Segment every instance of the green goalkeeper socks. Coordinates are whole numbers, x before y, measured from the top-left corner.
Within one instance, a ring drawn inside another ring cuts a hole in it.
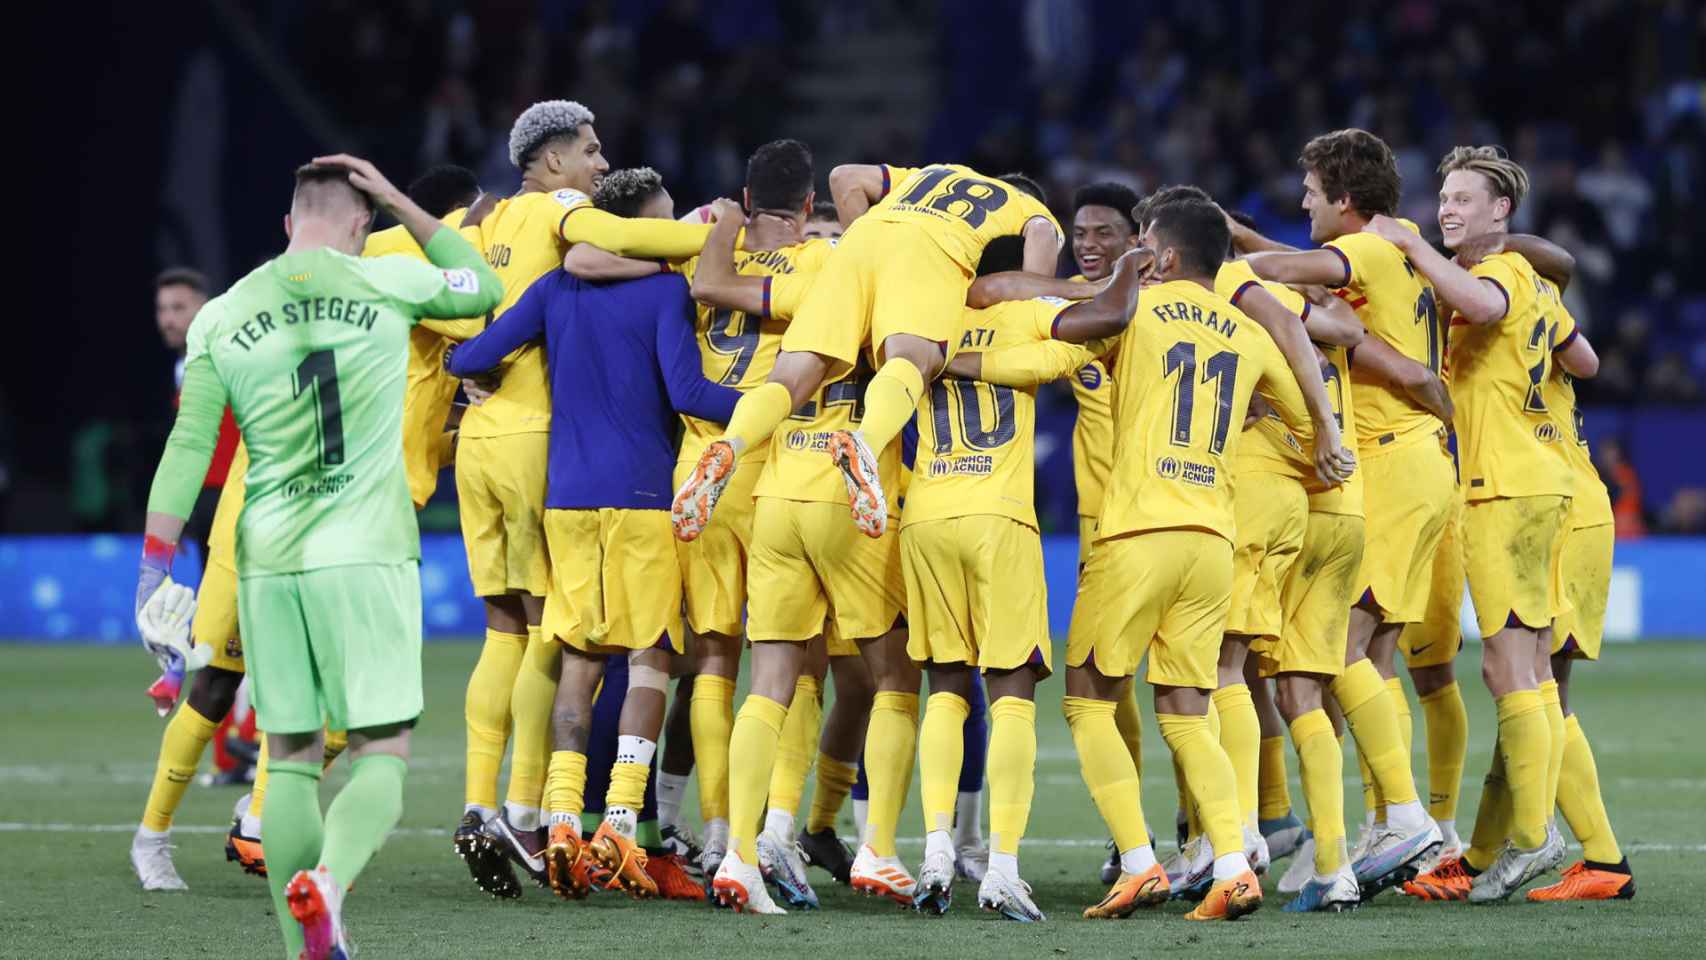
[[[292,917],[285,899],[285,888],[298,871],[313,868],[322,852],[322,825],[318,794],[321,763],[268,760],[269,783],[267,805],[262,824],[262,840],[268,867],[268,881],[274,901],[274,910],[286,944],[286,956],[296,958],[303,948],[302,929]]]
[[[359,758],[352,764],[350,780],[331,803],[326,815],[325,838],[319,862],[329,870],[336,882],[348,889],[401,817],[406,762],[395,755],[375,754]]]

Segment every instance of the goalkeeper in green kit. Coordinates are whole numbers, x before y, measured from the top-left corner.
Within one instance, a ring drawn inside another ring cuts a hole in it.
[[[416,206],[368,162],[339,154],[297,169],[284,253],[258,267],[204,307],[189,330],[181,405],[150,491],[136,615],[146,646],[161,660],[199,665],[186,637],[194,595],[169,579],[172,556],[213,452],[222,410],[229,403],[249,450],[248,496],[237,526],[238,601],[258,725],[269,737],[271,783],[263,836],[274,899],[289,957],[344,958],[349,953],[340,918],[345,893],[400,817],[410,731],[422,710],[419,535],[404,469],[401,423],[410,326],[420,321],[483,316],[502,300],[501,282],[467,241]],[[360,258],[377,206],[395,216],[421,245],[432,265],[404,256]],[[350,733],[351,778],[322,817],[318,797],[324,727]]]

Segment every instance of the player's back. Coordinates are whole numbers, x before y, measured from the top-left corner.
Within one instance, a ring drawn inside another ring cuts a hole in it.
[[[210,355],[248,447],[247,497],[238,528],[238,563],[244,575],[287,572],[352,563],[396,563],[418,557],[418,537],[403,469],[401,423],[408,337],[414,318],[393,305],[391,281],[363,260],[326,249],[286,254],[262,265],[206,306],[192,326],[189,356]]]
[[[1408,358],[1426,365],[1435,375],[1441,371],[1446,336],[1432,287],[1394,245],[1374,234],[1358,232],[1339,237],[1326,245],[1345,259],[1347,280],[1343,287],[1346,298],[1370,333],[1380,337]],[[1354,378],[1352,384],[1357,409],[1356,430],[1359,455],[1374,456],[1380,447],[1413,438],[1415,434],[1435,433],[1444,425],[1401,389],[1382,381]],[[1401,221],[1413,230],[1415,224]]]
[[[1572,377],[1560,367],[1543,382],[1543,400],[1574,476],[1575,486],[1572,496],[1572,513],[1576,526],[1587,526],[1613,522],[1608,491],[1593,461]],[[1576,320],[1561,301],[1561,291],[1546,278],[1540,277],[1538,282],[1550,288],[1553,299],[1559,301],[1555,313],[1557,324],[1556,342],[1551,349],[1555,354],[1567,348],[1580,333]]]
[[[1013,388],[943,375],[929,384],[919,407],[919,433],[915,464],[902,517],[902,526],[921,521],[971,515],[1005,516],[1035,529],[1034,490],[1035,388]],[[985,309],[967,310],[961,351],[986,351],[1049,339],[1051,323],[1067,305],[1065,301],[1045,299],[1002,302]]]
[[[1508,304],[1503,318],[1485,325],[1452,322],[1450,352],[1452,387],[1462,477],[1466,497],[1471,501],[1488,497],[1569,494],[1574,487],[1567,440],[1575,431],[1560,431],[1545,399],[1560,322],[1574,323],[1564,310],[1556,287],[1540,277],[1525,258],[1513,252],[1490,256],[1474,267],[1471,273],[1500,285]]]
[[[1061,235],[1060,226],[1045,204],[1016,186],[958,164],[935,164],[920,168],[881,167],[888,187],[883,197],[860,219],[918,225],[971,276],[987,243],[997,237],[1020,234],[1030,219],[1042,217]]]
[[[1173,281],[1144,289],[1122,340],[1113,375],[1119,386],[1115,398],[1116,449],[1098,532],[1099,539],[1148,530],[1192,527],[1233,539],[1231,466],[1249,404],[1259,382],[1266,377],[1292,422],[1300,421],[1301,395],[1273,341],[1264,330],[1225,299],[1195,282]]]
[[[589,203],[585,194],[566,188],[553,193],[525,192],[498,201],[476,227],[463,228],[463,235],[476,246],[503,284],[505,297],[491,315],[495,318],[507,311],[535,281],[561,267],[566,247],[560,232],[563,217]],[[500,389],[484,403],[469,408],[459,429],[464,436],[479,438],[526,432],[544,432],[549,428],[551,408],[543,363],[536,346],[528,344],[515,351],[504,364]]]

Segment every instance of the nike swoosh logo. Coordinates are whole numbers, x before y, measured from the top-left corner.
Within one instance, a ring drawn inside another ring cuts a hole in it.
[[[543,856],[528,853],[510,828],[508,824],[500,821],[499,825],[505,836],[505,840],[514,851],[518,853],[528,868],[536,872],[544,870],[544,861]]]
[[[1410,652],[1410,656],[1418,656],[1433,646],[1438,641],[1435,641],[1412,648]]]

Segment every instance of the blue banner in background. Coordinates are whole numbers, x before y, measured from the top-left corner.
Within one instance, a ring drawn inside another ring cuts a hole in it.
[[[124,644],[137,642],[132,618],[140,536],[71,535],[31,537],[0,537],[0,640],[46,643]],[[1706,637],[1706,538],[1653,538],[1618,543],[1606,623],[1607,640],[1633,640],[1642,637]],[[427,534],[422,536],[423,613],[427,637],[477,637],[484,631],[484,607],[472,596],[463,543],[456,534]],[[1076,583],[1077,541],[1069,536],[1045,537],[1044,548],[1051,632],[1064,638],[1070,618]],[[199,582],[200,562],[192,547],[178,558],[173,576],[188,585]],[[1473,618],[1467,618],[1466,629],[1472,634]]]

